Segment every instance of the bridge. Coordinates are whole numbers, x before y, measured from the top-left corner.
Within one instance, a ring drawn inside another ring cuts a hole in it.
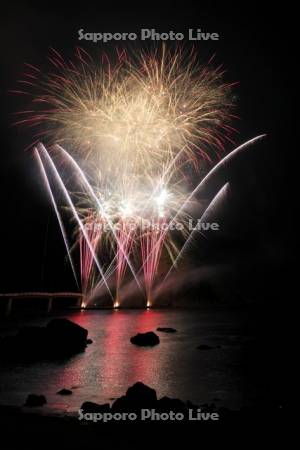
[[[22,293],[5,293],[0,294],[0,301],[2,299],[6,300],[5,316],[7,316],[11,313],[13,301],[15,299],[31,299],[35,298],[40,299],[48,299],[47,306],[47,313],[50,313],[52,309],[53,299],[60,298],[73,298],[77,299],[77,307],[82,309],[83,305],[83,300],[84,296],[82,293],[66,292],[24,292]]]

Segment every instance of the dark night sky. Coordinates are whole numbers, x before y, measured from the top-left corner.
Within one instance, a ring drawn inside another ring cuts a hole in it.
[[[292,88],[288,72],[291,64],[290,48],[293,12],[284,10],[279,6],[263,9],[260,4],[247,3],[237,8],[214,7],[212,2],[199,2],[198,6],[188,6],[185,1],[181,6],[159,7],[149,2],[141,8],[118,7],[114,4],[109,11],[101,2],[86,2],[67,7],[61,5],[42,6],[41,2],[24,2],[20,4],[12,1],[5,11],[1,11],[0,43],[1,61],[1,157],[0,162],[1,200],[1,273],[0,292],[42,289],[75,289],[70,270],[64,263],[64,249],[53,212],[39,177],[37,167],[29,152],[23,150],[30,141],[30,134],[27,130],[12,128],[13,112],[20,107],[20,101],[9,94],[7,90],[16,88],[16,82],[22,72],[24,61],[43,67],[49,47],[54,47],[64,55],[71,55],[78,42],[78,29],[83,28],[88,31],[137,31],[141,28],[155,28],[162,31],[174,30],[181,31],[199,27],[206,31],[219,33],[221,38],[217,43],[212,41],[196,44],[205,61],[216,52],[216,61],[224,64],[227,69],[227,80],[241,83],[236,90],[240,120],[236,125],[239,131],[236,141],[240,143],[263,132],[268,133],[269,137],[260,154],[248,161],[234,186],[236,193],[245,193],[244,201],[239,203],[239,210],[231,212],[242,220],[244,232],[222,243],[205,244],[204,258],[210,261],[234,261],[242,268],[237,273],[238,283],[249,292],[250,274],[257,290],[270,296],[284,292],[290,261],[288,251],[291,242],[289,197],[291,188],[289,184],[294,148],[290,140],[293,127],[291,120]],[[101,49],[101,45],[85,42],[82,46],[92,53]],[[287,223],[280,228],[279,221]],[[278,282],[274,288],[274,276]]]

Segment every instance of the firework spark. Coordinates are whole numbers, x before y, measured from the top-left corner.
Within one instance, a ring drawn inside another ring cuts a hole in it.
[[[21,112],[24,116],[20,121],[38,129],[37,137],[48,144],[58,143],[74,152],[79,152],[84,158],[91,159],[101,168],[103,174],[128,171],[140,174],[152,172],[156,169],[160,172],[163,164],[167,166],[177,153],[182,152],[181,157],[198,163],[202,158],[211,160],[214,151],[221,152],[232,131],[230,124],[232,117],[232,84],[223,83],[223,72],[221,68],[214,69],[208,65],[198,65],[196,53],[182,50],[168,51],[163,46],[162,50],[147,54],[142,53],[129,59],[123,51],[114,66],[105,60],[94,61],[82,50],[78,49],[75,61],[66,62],[56,51],[50,58],[52,70],[45,74],[37,70],[30,70],[20,82],[32,88],[27,94],[31,96],[31,109]]]
[[[180,224],[183,235],[187,237],[188,207],[194,199],[190,192],[193,176],[203,163],[210,162],[223,151],[234,130],[231,126],[233,105],[231,91],[233,85],[223,83],[223,69],[200,65],[195,52],[181,49],[174,51],[163,47],[159,50],[130,57],[122,51],[113,65],[105,55],[94,61],[84,50],[77,49],[75,61],[65,61],[56,50],[50,55],[51,70],[46,74],[30,65],[21,83],[29,89],[30,108],[19,113],[21,123],[36,129],[35,140],[44,142],[49,151],[42,144],[38,144],[35,151],[62,230],[69,257],[75,271],[66,234],[47,176],[47,167],[51,170],[75,219],[79,246],[82,289],[85,295],[95,287],[104,285],[110,294],[109,280],[115,274],[115,306],[121,304],[120,290],[128,269],[141,289],[138,273],[143,271],[147,305],[151,306],[151,294],[163,249],[167,249],[172,263],[178,246],[172,240],[171,225]],[[54,160],[58,155],[72,170],[81,191],[74,201],[71,197],[72,186],[67,187]],[[108,264],[102,262],[103,251],[107,253],[107,245],[112,256]]]

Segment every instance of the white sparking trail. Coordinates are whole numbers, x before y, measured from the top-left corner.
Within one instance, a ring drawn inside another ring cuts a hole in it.
[[[92,245],[87,234],[84,226],[78,214],[76,209],[66,188],[52,159],[43,144],[39,143],[38,147],[44,155],[51,167],[57,181],[65,197],[78,224],[80,228],[90,250],[100,274],[102,277],[105,285],[112,299],[114,298],[108,285],[100,263],[96,255]]]
[[[79,289],[79,285],[74,264],[70,250],[70,248],[66,232],[63,222],[54,197],[45,169],[40,156],[37,148],[35,146],[34,151],[34,153],[37,160],[48,192],[53,206],[57,217],[63,238],[64,242],[67,252],[68,257],[72,270],[77,286]]]
[[[193,195],[202,188],[203,188],[206,183],[211,179],[213,178],[216,173],[220,168],[224,167],[240,152],[246,149],[258,141],[266,137],[267,136],[266,134],[262,134],[255,137],[247,141],[236,148],[228,154],[211,169],[209,173],[205,176],[196,188],[191,195]]]
[[[172,219],[169,223],[165,230],[165,234],[173,224],[180,213],[184,210],[186,206],[194,196],[204,185],[207,181],[215,175],[219,168],[220,168],[228,163],[233,159],[236,154],[252,145],[256,142],[266,137],[266,134],[262,134],[251,139],[247,141],[232,151],[226,156],[214,167],[211,170],[204,178],[195,188],[186,199]],[[157,245],[156,244],[147,257],[146,262],[150,258],[152,253],[156,250]]]
[[[226,193],[227,190],[229,186],[229,185],[228,181],[218,192],[205,210],[202,215],[198,221],[198,226],[203,221],[209,212],[220,200]],[[195,231],[197,231],[197,227],[195,227],[191,232],[177,256],[169,270],[163,280],[161,284],[162,286],[172,271],[176,266],[178,261],[182,258],[184,252],[187,248],[192,238]]]
[[[59,145],[55,145],[68,159],[79,174],[87,189],[92,197],[96,203],[101,212],[104,213],[103,207],[99,199],[91,186],[84,173],[80,167],[74,159],[64,148]],[[134,269],[124,249],[115,232],[113,224],[108,220],[108,224],[120,249],[123,254],[126,261],[132,273],[139,288],[142,290],[142,287],[138,279]]]

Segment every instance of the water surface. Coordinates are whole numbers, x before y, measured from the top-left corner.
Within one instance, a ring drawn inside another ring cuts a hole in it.
[[[44,394],[47,398],[47,408],[71,412],[77,411],[82,403],[87,400],[102,403],[109,402],[113,399],[124,394],[129,386],[139,380],[157,390],[158,397],[167,396],[190,400],[198,405],[213,402],[219,406],[238,408],[250,402],[254,394],[248,386],[241,367],[241,348],[240,343],[243,330],[244,317],[242,312],[221,310],[210,311],[188,310],[148,310],[90,311],[86,310],[79,312],[68,312],[54,317],[66,317],[89,330],[89,336],[94,341],[84,352],[64,361],[56,362],[42,362],[30,364],[2,365],[0,377],[0,404],[22,405],[29,393]],[[158,333],[161,341],[158,346],[151,348],[139,348],[130,343],[130,337],[138,332],[155,331],[157,327],[175,327],[178,333]],[[49,317],[22,320],[22,325],[27,324],[43,325],[49,321]],[[16,331],[18,324],[15,320],[1,328],[3,334]],[[74,394],[65,398],[55,393],[62,388],[71,388]],[[197,350],[199,344],[205,344],[215,347],[211,350]]]

